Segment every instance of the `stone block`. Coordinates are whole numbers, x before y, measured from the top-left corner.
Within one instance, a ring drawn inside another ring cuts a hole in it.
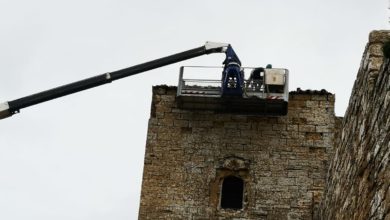
[[[370,31],[369,38],[369,45],[377,43],[384,43],[390,40],[390,31],[386,30],[375,30],[371,32]]]
[[[316,128],[316,126],[314,125],[308,125],[300,124],[298,127],[298,131],[301,132],[306,132],[304,133],[309,132],[315,132]]]
[[[189,122],[188,120],[184,120],[178,119],[180,120],[174,120],[173,122],[173,126],[178,127],[189,127]]]

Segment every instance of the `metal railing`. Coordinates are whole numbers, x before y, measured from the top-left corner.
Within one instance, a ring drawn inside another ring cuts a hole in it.
[[[221,88],[222,80],[208,79],[196,79],[184,78],[184,69],[192,68],[205,69],[208,71],[207,69],[213,68],[212,72],[219,74],[219,78],[222,71],[223,67],[215,67],[193,66],[182,66],[180,69],[178,89],[177,92],[177,96],[191,96],[214,97],[221,97],[222,95]],[[285,72],[284,81],[284,85],[280,86],[276,89],[270,85],[265,84],[265,76],[262,72],[258,79],[249,79],[249,77],[244,80],[243,89],[243,98],[256,97],[262,99],[283,99],[284,101],[288,101],[288,70],[284,69],[280,69]],[[244,71],[251,71],[255,69],[251,67],[243,67]],[[210,78],[210,75],[206,75],[207,78]]]

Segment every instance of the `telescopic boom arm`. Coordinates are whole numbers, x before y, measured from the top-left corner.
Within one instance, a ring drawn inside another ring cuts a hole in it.
[[[179,53],[130,67],[116,71],[103,74],[65,85],[48,90],[11,101],[2,103],[0,103],[0,119],[12,116],[13,114],[18,113],[20,109],[44,102],[50,100],[88,89],[108,83],[126,77],[164,66],[210,53],[223,53],[227,51],[228,47],[231,48],[230,44],[222,43],[206,42],[204,46],[203,46]]]

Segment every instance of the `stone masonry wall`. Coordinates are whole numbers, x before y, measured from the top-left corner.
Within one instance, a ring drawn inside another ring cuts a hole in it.
[[[343,126],[341,137],[336,139],[336,151],[330,167],[324,201],[322,205],[322,212],[320,216],[324,219],[381,219],[390,220],[390,143],[390,82],[389,59],[383,57],[382,48],[383,44],[390,40],[390,31],[373,31],[370,36],[354,86],[347,111],[343,121]]]
[[[324,189],[329,156],[332,151],[335,130],[334,95],[328,93],[298,92],[290,94],[288,115],[280,117],[251,116],[232,114],[217,114],[211,111],[198,111],[184,110],[177,108],[175,87],[159,86],[153,88],[153,99],[147,137],[139,219],[308,219],[312,219],[317,213]],[[222,209],[219,204],[222,179],[230,174],[244,179],[244,195],[243,210]]]

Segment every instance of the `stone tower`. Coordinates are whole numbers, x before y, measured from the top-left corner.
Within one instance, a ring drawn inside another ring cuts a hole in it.
[[[341,134],[335,141],[336,150],[329,166],[328,178],[321,214],[322,219],[379,219],[390,220],[390,94],[390,31],[385,29],[380,31],[372,31],[369,36],[369,41],[366,46],[350,99],[348,108],[343,119]],[[382,50],[387,47],[387,57]]]
[[[176,87],[158,86],[153,88],[153,98],[147,138],[139,218],[146,219],[311,219],[315,216],[324,191],[325,181],[329,158],[333,150],[333,144],[338,120],[334,113],[334,95],[324,91],[304,91],[290,92],[288,115],[277,117],[255,116],[240,114],[220,114],[209,111],[183,110],[177,107]]]

